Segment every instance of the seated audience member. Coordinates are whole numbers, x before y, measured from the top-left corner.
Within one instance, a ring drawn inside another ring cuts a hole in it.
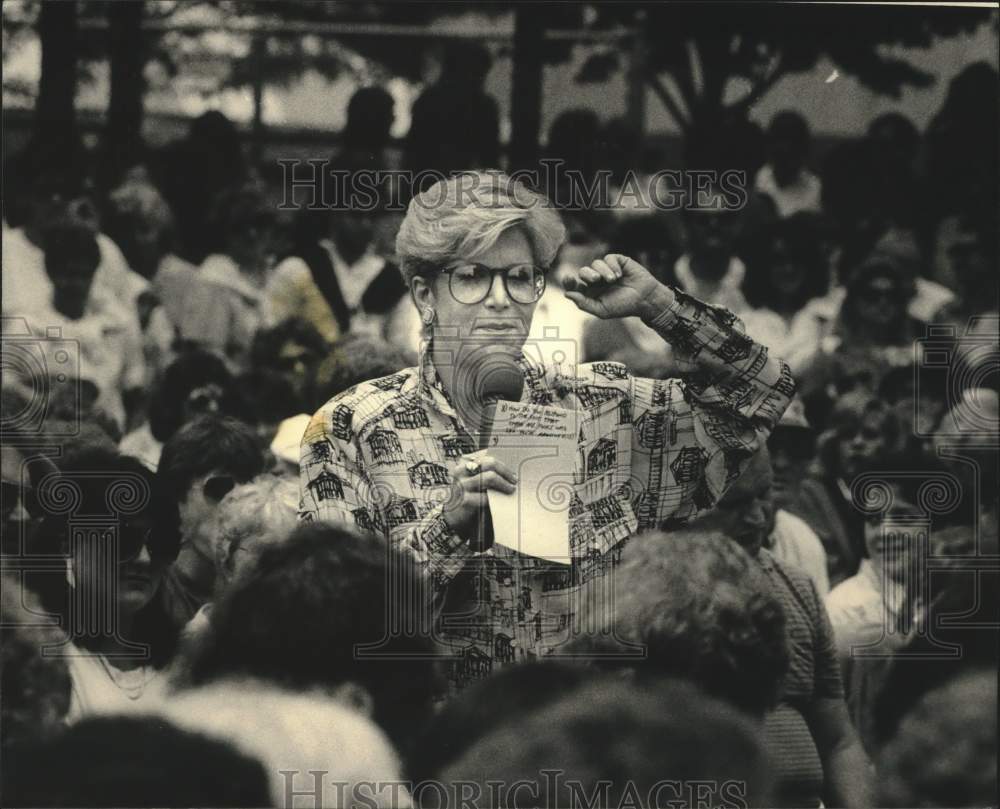
[[[818,471],[803,481],[800,499],[800,514],[815,530],[825,547],[831,587],[857,572],[864,549],[864,515],[855,506],[851,491],[851,482],[879,458],[897,448],[899,439],[899,424],[894,411],[883,401],[863,390],[857,390],[843,396],[838,400],[830,417],[830,430],[819,439]]]
[[[360,383],[392,374],[415,364],[416,359],[406,351],[386,341],[366,335],[349,334],[337,340],[328,356],[320,365],[317,371],[317,395],[320,400],[327,400]]]
[[[92,296],[108,299],[104,302],[118,302],[127,313],[134,314],[139,296],[149,288],[148,282],[130,269],[120,250],[110,238],[99,231],[97,209],[81,167],[87,164],[80,143],[40,144],[36,142],[30,145],[19,161],[18,173],[27,176],[27,214],[23,226],[5,230],[2,246],[3,314],[45,319],[51,314],[53,288],[44,264],[45,231],[56,223],[67,220],[92,232],[97,244],[99,258],[93,281]]]
[[[986,213],[978,216],[965,215],[952,218],[941,226],[937,239],[938,251],[937,264],[938,276],[956,292],[956,298],[936,313],[935,321],[948,321],[956,324],[962,334],[970,324],[970,320],[978,315],[996,315],[999,291],[996,270],[998,257],[997,228]]]
[[[249,371],[239,376],[235,382],[239,403],[238,416],[255,434],[258,447],[265,459],[265,470],[277,471],[275,460],[269,449],[284,421],[300,414],[299,403],[290,393],[286,376],[278,371],[264,369]]]
[[[179,511],[180,527],[180,551],[175,562],[166,570],[160,594],[162,605],[178,631],[191,620],[200,608],[212,598],[216,578],[213,518],[222,499],[239,484],[248,482],[264,470],[264,458],[250,427],[230,417],[202,416],[182,427],[164,446],[156,475],[164,495],[172,500]]]
[[[846,245],[840,257],[841,285],[834,287],[825,297],[814,299],[804,308],[796,322],[796,342],[791,348],[790,365],[800,376],[833,352],[863,355],[865,350],[883,366],[898,366],[912,359],[911,341],[925,330],[925,324],[936,320],[950,308],[954,295],[950,290],[922,276],[921,258],[912,238],[904,232],[889,229],[872,238],[858,237],[854,243]]]
[[[315,393],[316,370],[320,362],[328,356],[330,347],[317,330],[308,322],[299,317],[290,317],[273,327],[259,331],[255,337],[251,351],[251,364],[255,370],[272,372],[280,375],[285,382],[288,395],[290,415],[315,411],[325,400],[319,400]]]
[[[816,214],[799,213],[760,229],[751,242],[747,254],[747,274],[742,288],[751,310],[741,314],[748,333],[756,340],[767,345],[771,351],[781,356],[790,355],[797,344],[803,319],[798,315],[811,302],[828,294],[830,281],[828,268],[821,244],[821,225]]]
[[[261,682],[238,679],[224,681],[173,694],[158,710],[165,719],[187,731],[230,744],[242,753],[263,763],[271,801],[253,804],[280,807],[311,806],[337,809],[361,806],[407,809],[412,805],[397,754],[379,728],[358,711],[318,691],[303,693],[282,690]],[[377,663],[392,666],[396,663],[383,660]]]
[[[766,447],[760,450],[712,511],[697,519],[692,530],[721,531],[757,559],[767,578],[770,596],[779,600],[784,608],[790,665],[782,685],[780,702],[766,717],[764,737],[774,760],[778,805],[805,806],[868,806],[868,762],[847,711],[832,629],[822,601],[809,577],[798,568],[780,562],[763,546],[767,538],[771,483],[771,469]]]
[[[894,409],[899,426],[898,451],[917,454],[931,451],[932,438],[948,407],[949,392],[947,386],[952,369],[909,364],[888,371],[882,378],[876,395]]]
[[[413,307],[400,270],[389,258],[379,244],[378,224],[380,216],[370,212],[339,210],[332,212],[305,211],[297,221],[297,232],[292,254],[278,265],[267,289],[269,304],[276,320],[292,317],[304,317],[329,343],[350,332],[365,333],[378,337],[384,336],[394,320]]]
[[[925,569],[927,550],[920,547],[917,529],[906,525],[908,519],[923,517],[920,489],[927,483],[940,482],[944,476],[944,466],[934,458],[911,453],[890,453],[868,465],[866,472],[877,476],[873,496],[877,498],[884,492],[888,494],[884,510],[866,515],[864,530],[865,547],[858,572],[835,587],[825,600],[845,673],[849,675],[854,655],[882,643],[883,648],[894,648],[903,641],[911,629],[912,616],[908,615],[909,600],[918,594],[914,571]],[[866,493],[860,489],[854,499],[864,501]],[[935,521],[940,526],[945,518],[936,514]]]
[[[742,806],[773,806],[768,764],[756,724],[726,702],[707,695],[689,682],[671,681],[638,685],[614,679],[577,689],[537,711],[526,712],[489,731],[446,768],[441,778],[444,790],[425,788],[413,796],[424,806],[435,806],[434,799],[449,798],[453,807],[456,795],[474,796],[473,805],[518,807],[611,806],[724,805],[731,800]]]
[[[788,666],[781,606],[767,591],[767,584],[750,558],[722,534],[682,529],[676,532],[643,534],[631,540],[624,550],[621,563],[614,571],[613,595],[594,598],[581,626],[592,634],[582,634],[566,648],[571,655],[609,664],[613,669],[626,668],[641,678],[677,677],[690,680],[715,697],[729,702],[752,716],[762,716],[777,700],[781,680]]]
[[[214,202],[211,217],[217,240],[214,250],[203,262],[197,274],[198,285],[185,300],[185,312],[178,325],[181,339],[220,354],[234,372],[245,369],[249,363],[251,345],[256,332],[269,321],[265,292],[276,248],[274,211],[269,207],[262,193],[251,187],[223,191]]]
[[[999,553],[996,525],[988,526],[956,526],[929,532],[929,575],[924,585],[907,594],[909,603],[903,607],[911,629],[900,644],[895,637],[876,645],[869,654],[854,656],[849,699],[850,712],[869,753],[875,756],[899,730],[902,722],[922,697],[960,675],[983,668],[996,672],[1000,659],[995,628],[1000,609],[1000,577],[995,569],[989,569],[988,561]],[[983,563],[978,570],[968,564],[978,559]]]
[[[786,110],[776,114],[772,120],[767,132],[769,160],[758,172],[755,179],[755,190],[770,197],[775,203],[779,217],[786,218],[800,212],[819,212],[821,208],[822,185],[819,179],[805,167],[809,155],[811,136],[807,122],[800,114]]]
[[[485,680],[477,681],[440,707],[414,747],[407,765],[408,773],[415,782],[439,778],[443,769],[461,756],[482,737],[544,709],[602,675],[574,662],[548,659],[505,668]]]
[[[166,498],[153,474],[138,460],[97,448],[85,449],[63,462],[58,475],[42,480],[37,498],[45,513],[34,541],[40,553],[66,556],[66,582],[59,592],[43,593],[43,606],[59,615],[71,642],[63,651],[72,678],[72,701],[68,717],[71,722],[94,713],[133,712],[162,697],[165,683],[164,670],[175,650],[177,635],[156,597],[166,568],[177,555],[178,542],[176,506]],[[64,501],[66,490],[76,494],[69,509]],[[108,569],[117,571],[117,581],[108,581]]]
[[[710,195],[698,194],[692,205],[685,209],[684,223],[687,234],[687,250],[674,264],[673,273],[677,285],[681,290],[703,302],[722,306],[741,316],[749,307],[741,290],[747,269],[735,252],[735,242],[739,225],[739,212],[726,208],[725,196],[714,190]]]
[[[815,458],[815,434],[806,418],[803,403],[797,398],[792,401],[768,439],[768,447],[772,465],[774,520],[766,546],[780,561],[797,566],[809,574],[822,597],[830,590],[827,554],[825,548],[829,541],[821,540],[815,527],[809,521],[810,511],[803,506],[803,486],[810,464]]]
[[[268,547],[286,541],[297,524],[298,492],[297,482],[265,474],[233,489],[220,502],[214,517],[216,575],[215,580],[215,599],[219,597],[252,571],[260,554]],[[196,634],[202,631],[210,619],[211,602],[207,602],[199,610],[185,628],[185,635]]]
[[[429,589],[413,559],[389,548],[379,536],[368,536],[342,526],[319,523],[301,526],[287,542],[266,549],[258,558],[255,573],[233,588],[212,608],[210,631],[189,662],[190,682],[199,684],[236,676],[255,677],[293,689],[322,688],[366,707],[405,757],[440,687],[429,626]],[[402,629],[391,631],[390,622]]]
[[[16,749],[5,762],[3,785],[4,805],[34,807],[72,806],[85,807],[180,807],[201,806],[240,807],[273,805],[266,772],[260,761],[238,750],[234,744],[199,733],[183,730],[156,717],[118,716],[87,718],[53,739]]]
[[[197,267],[174,254],[174,219],[171,208],[142,171],[111,192],[109,199],[108,229],[111,236],[118,244],[133,270],[151,281],[153,291],[164,308],[171,324],[180,323],[184,316],[185,302],[190,291],[197,288]]]
[[[963,391],[959,400],[942,416],[932,441],[935,451],[945,464],[949,472],[957,478],[964,502],[962,508],[968,522],[996,522],[1000,511],[1000,455],[1000,397],[994,388],[970,387]]]
[[[876,251],[855,268],[848,279],[844,296],[834,320],[818,333],[814,342],[805,334],[800,335],[802,342],[792,350],[797,367],[801,369],[803,396],[809,396],[811,391],[834,385],[863,371],[871,378],[867,383],[873,390],[877,389],[882,377],[892,369],[909,365],[913,360],[913,342],[921,333],[919,325],[907,312],[907,306],[913,295],[913,279],[891,254]]]
[[[177,297],[192,288],[196,268],[170,253],[173,217],[168,206],[148,179],[144,168],[136,167],[130,171],[125,181],[109,194],[104,222],[107,231],[118,247],[132,271],[143,279],[144,284],[134,300],[143,334],[143,345],[150,381],[159,375],[172,359],[176,335],[175,322],[183,310],[183,299]],[[163,283],[172,274],[170,282]]]
[[[182,352],[166,370],[150,397],[147,422],[124,437],[119,445],[122,452],[137,457],[155,471],[157,467],[164,444],[184,425],[203,415],[234,415],[237,410],[237,393],[234,381],[222,360],[214,354],[198,349],[191,349]]]
[[[47,412],[43,424],[33,422],[32,417],[37,394],[5,369],[0,389],[0,433],[3,437],[0,447],[0,463],[2,467],[2,489],[0,495],[2,502],[2,533],[0,537],[0,547],[3,553],[20,557],[30,546],[30,539],[39,517],[36,489],[40,479],[57,468],[54,461],[47,453],[39,451],[38,444],[49,440],[45,435],[45,428],[53,428],[53,414]]]
[[[955,677],[923,696],[904,716],[896,733],[881,751],[877,761],[879,787],[877,805],[888,807],[928,807],[989,806],[997,800],[997,682],[995,669],[981,667]]]
[[[95,273],[100,261],[100,253],[93,232],[80,225],[65,220],[45,230],[45,269],[51,283],[53,314],[29,320],[29,325],[36,334],[44,337],[50,327],[61,328],[61,339],[74,341],[79,348],[79,377],[96,385],[98,392],[97,405],[114,420],[120,432],[126,428],[138,405],[146,379],[146,370],[138,321],[118,303],[104,296],[92,294]]]
[[[48,738],[62,730],[71,703],[72,685],[66,659],[58,654],[64,650],[68,639],[60,628],[44,621],[42,607],[20,577],[4,573],[0,590],[0,704],[0,747],[5,755],[11,747]]]

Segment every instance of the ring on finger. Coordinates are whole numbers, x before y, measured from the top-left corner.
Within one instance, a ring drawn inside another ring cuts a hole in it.
[[[467,472],[471,475],[475,475],[479,472],[481,467],[479,462],[474,460],[467,460],[465,463],[465,468]]]

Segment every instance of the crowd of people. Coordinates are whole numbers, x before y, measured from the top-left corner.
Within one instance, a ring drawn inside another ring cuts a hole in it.
[[[992,804],[996,794],[997,605],[998,373],[996,123],[996,69],[976,63],[953,80],[945,104],[924,133],[894,112],[818,159],[806,120],[785,110],[764,130],[744,122],[688,148],[686,169],[739,168],[748,178],[746,204],[733,210],[713,188],[672,211],[642,204],[560,208],[504,175],[472,173],[411,190],[409,208],[279,210],[273,173],[245,161],[237,131],[219,112],[197,118],[188,134],[102,190],[88,181],[88,155],[75,143],[33,142],[13,160],[3,204],[3,803],[20,806],[961,806]],[[518,472],[480,449],[478,417],[489,395],[580,412],[580,478],[568,498],[571,559],[562,565],[494,544],[486,491],[515,492]],[[482,90],[483,70],[460,58],[417,104],[402,157],[390,137],[393,99],[380,87],[358,90],[332,166],[350,172],[385,169],[487,170],[500,160],[496,105]],[[585,183],[606,170],[620,190],[627,176],[655,197],[656,150],[619,123],[576,109],[554,122],[544,151]],[[507,373],[495,391],[452,359],[474,344]]]

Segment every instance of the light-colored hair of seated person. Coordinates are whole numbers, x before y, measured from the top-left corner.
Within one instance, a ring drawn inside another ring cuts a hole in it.
[[[390,808],[411,806],[410,793],[402,786],[375,791],[369,784],[402,784],[402,768],[397,755],[381,730],[358,711],[321,692],[296,693],[251,680],[230,680],[176,693],[155,712],[183,729],[231,742],[237,749],[261,761],[268,775],[274,807],[312,806],[339,807],[359,804]],[[295,802],[289,790],[309,793],[321,789],[318,799],[309,794]],[[314,779],[311,771],[322,773]]]
[[[225,584],[231,581],[234,575],[233,555],[237,546],[251,540],[262,540],[269,543],[279,542],[287,538],[298,523],[297,512],[299,501],[299,491],[297,481],[271,474],[264,474],[254,478],[251,482],[237,486],[222,499],[215,517],[215,561],[220,583]]]

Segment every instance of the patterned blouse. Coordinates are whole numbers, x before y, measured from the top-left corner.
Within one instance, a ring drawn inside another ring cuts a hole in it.
[[[428,600],[437,621],[437,639],[451,657],[451,682],[456,687],[488,675],[496,666],[553,655],[572,638],[582,599],[620,558],[626,539],[637,531],[672,525],[714,505],[779,419],[796,389],[787,365],[743,334],[735,315],[674,290],[676,300],[650,324],[692,368],[683,380],[634,378],[624,365],[603,361],[571,368],[542,366],[529,360],[530,344],[520,356],[525,385],[521,401],[576,410],[579,425],[579,446],[569,508],[571,565],[530,557],[498,545],[479,554],[441,518],[451,479],[449,467],[478,446],[445,390],[426,344],[417,367],[355,386],[330,400],[311,420],[301,443],[301,519],[342,521],[386,536],[392,544],[414,553],[427,572]]]

